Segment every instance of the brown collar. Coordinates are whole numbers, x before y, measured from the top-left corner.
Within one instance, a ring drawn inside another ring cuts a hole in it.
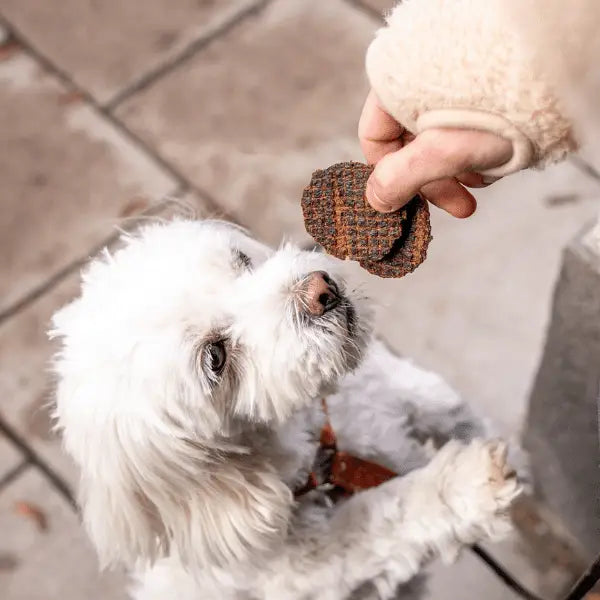
[[[328,490],[334,499],[351,495],[359,491],[377,486],[395,477],[397,474],[383,466],[338,450],[336,435],[330,423],[326,402],[322,400],[323,410],[326,416],[326,420],[320,434],[320,442],[311,471],[305,484],[294,491],[294,497],[298,498],[311,491],[321,487]]]

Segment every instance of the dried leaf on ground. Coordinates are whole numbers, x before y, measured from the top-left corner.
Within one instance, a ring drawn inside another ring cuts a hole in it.
[[[15,505],[15,509],[16,513],[33,521],[34,521],[39,531],[45,532],[48,528],[48,523],[46,515],[41,508],[29,502],[23,501],[18,501]]]

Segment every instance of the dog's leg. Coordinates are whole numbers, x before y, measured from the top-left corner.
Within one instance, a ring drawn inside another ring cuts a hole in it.
[[[507,509],[520,490],[516,478],[505,462],[506,448],[502,443],[476,441],[466,446],[454,441],[447,444],[426,467],[353,497],[336,510],[328,521],[320,522],[315,519],[310,527],[296,529],[286,545],[260,574],[255,593],[268,600],[282,599],[297,600],[308,597],[323,600],[339,600],[347,598],[357,589],[369,582],[374,583],[382,599],[392,597],[397,585],[411,579],[425,563],[436,555],[452,560],[463,545],[498,536],[510,529]]]
[[[450,386],[438,375],[420,368],[408,360],[396,356],[380,342],[373,342],[369,348],[365,361],[356,372],[344,378],[337,393],[328,398],[329,411],[340,449],[383,464],[402,474],[424,465],[430,457],[423,446],[431,439],[437,448],[450,439],[458,439],[466,443],[477,437],[489,437],[488,428]]]
[[[340,449],[385,465],[402,475],[425,464],[430,457],[429,448],[440,448],[447,440],[456,439],[466,443],[476,438],[505,437],[491,423],[479,417],[473,410],[443,378],[393,354],[383,343],[375,341],[371,345],[363,364],[355,373],[342,380],[339,392],[328,400],[332,424],[337,434]],[[517,471],[521,481],[527,489],[531,482],[527,456],[516,439],[511,439],[509,446],[510,461]]]

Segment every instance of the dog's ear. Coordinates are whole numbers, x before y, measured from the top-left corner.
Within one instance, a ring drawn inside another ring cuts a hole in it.
[[[89,329],[98,326],[76,301],[55,315],[51,337],[63,337],[62,347],[56,356],[54,368],[58,381],[55,418],[67,451],[81,467],[80,499],[85,525],[104,565],[152,563],[163,556],[177,555],[191,567],[231,564],[274,548],[285,534],[293,501],[290,491],[270,466],[243,448],[213,441],[212,436],[196,433],[199,415],[185,415],[177,422],[165,417],[157,397],[175,398],[181,393],[181,380],[162,374],[154,378],[148,373],[140,380],[133,379],[128,357],[133,351],[125,343],[122,348],[123,359],[107,365],[100,359],[101,349],[94,345],[90,352]],[[185,424],[187,416],[194,431],[187,431]],[[101,342],[105,336],[102,331],[97,337]]]
[[[84,521],[104,566],[117,563],[134,564],[152,564],[156,559],[175,554],[191,568],[201,568],[210,565],[227,566],[273,549],[285,535],[292,503],[290,491],[273,471],[250,455],[221,448],[218,452],[188,440],[136,429],[128,432],[119,426],[99,449],[98,464],[84,464],[81,493]]]

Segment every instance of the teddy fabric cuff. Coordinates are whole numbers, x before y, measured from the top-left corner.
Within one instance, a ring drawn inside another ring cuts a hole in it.
[[[501,0],[405,0],[396,6],[387,19],[387,26],[379,30],[367,52],[366,67],[371,86],[385,110],[412,133],[419,133],[427,129],[445,127],[483,130],[495,133],[509,140],[513,147],[512,157],[503,165],[486,171],[486,175],[498,177],[532,166],[540,166],[560,160],[576,147],[571,131],[571,121],[564,115],[556,96],[504,12]]]

